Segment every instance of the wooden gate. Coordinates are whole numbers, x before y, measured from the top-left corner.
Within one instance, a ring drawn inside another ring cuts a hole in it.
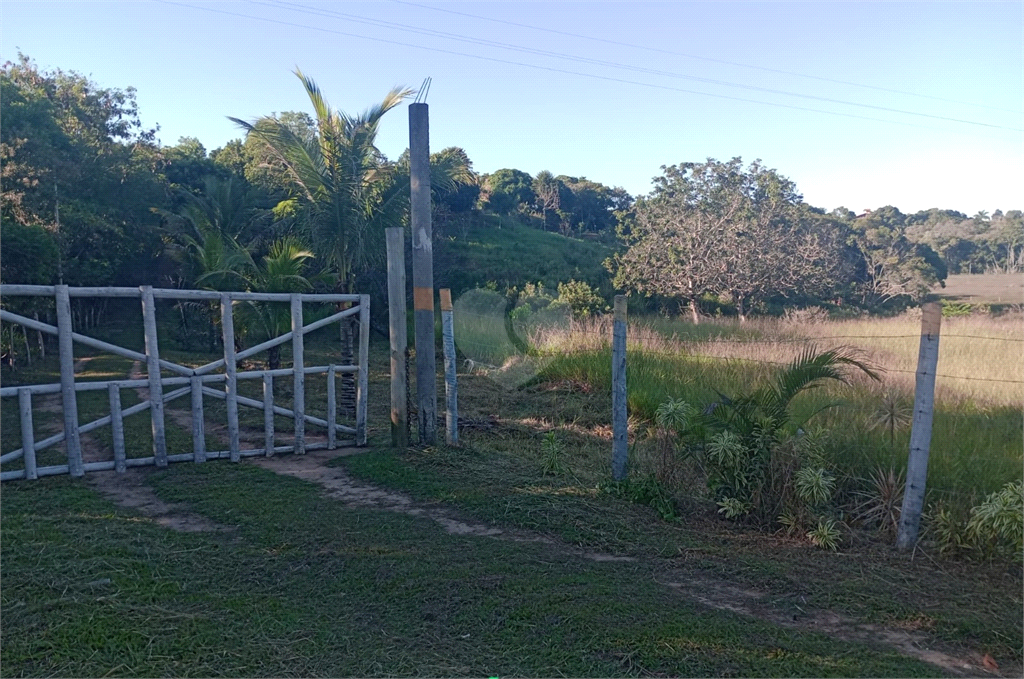
[[[56,299],[56,326],[0,309],[0,320],[59,337],[60,383],[0,388],[0,398],[18,398],[22,447],[0,456],[0,465],[23,460],[22,469],[0,471],[0,480],[35,479],[42,476],[66,474],[77,477],[91,471],[112,470],[123,473],[127,467],[153,465],[164,468],[170,462],[224,458],[238,461],[240,457],[317,449],[366,444],[369,319],[369,295],[226,292],[151,288],[74,288],[63,286],[0,285],[0,297],[43,296]],[[193,368],[159,358],[156,315],[156,299],[219,302],[224,352],[222,359]],[[71,298],[141,298],[145,343],[144,354],[78,333],[72,329]],[[290,302],[291,330],[265,342],[235,353],[233,309],[235,302]],[[305,366],[304,360],[304,335],[357,314],[359,322],[358,358],[356,365]],[[144,363],[147,378],[81,382],[75,380],[73,346],[74,342]],[[168,454],[165,432],[165,403],[190,395],[193,448],[191,453]],[[147,410],[151,412],[153,456],[126,459],[123,423],[124,417]],[[34,395],[61,394],[63,432],[36,441],[32,419]],[[204,419],[204,396],[226,401],[228,450],[207,452]],[[291,341],[293,360],[292,368],[238,372],[238,361]],[[240,444],[238,406],[261,409],[264,414],[264,446],[243,451]],[[337,424],[336,378],[345,373],[356,373],[355,427]],[[112,460],[83,461],[80,435],[110,425],[113,443]],[[81,425],[79,421],[76,393],[94,390],[108,391],[111,414]],[[327,374],[326,420],[305,413],[305,377],[316,374]],[[303,321],[303,303],[347,303],[353,306],[306,325]],[[290,409],[274,405],[273,378],[290,375],[293,379],[293,403]],[[274,415],[286,416],[294,420],[294,445],[275,446]],[[65,442],[68,464],[36,466],[36,452]],[[263,380],[263,401],[242,396],[237,392],[239,380]],[[121,389],[148,389],[148,398],[128,408],[121,408]],[[306,424],[326,428],[326,443],[306,443]],[[161,377],[161,369],[179,376]],[[339,441],[338,434],[352,438]]]

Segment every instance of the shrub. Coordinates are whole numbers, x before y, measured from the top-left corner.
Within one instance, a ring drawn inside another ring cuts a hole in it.
[[[991,494],[979,505],[973,508],[966,526],[967,538],[978,552],[985,556],[1011,557],[1021,561],[1024,551],[1024,481],[1009,482],[1001,489]]]

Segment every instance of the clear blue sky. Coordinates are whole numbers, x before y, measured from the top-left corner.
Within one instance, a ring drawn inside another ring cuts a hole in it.
[[[135,87],[144,124],[159,125],[162,144],[174,145],[181,136],[197,136],[209,151],[241,135],[225,116],[249,119],[274,112],[310,109],[293,69],[297,66],[319,83],[329,102],[345,112],[363,111],[396,83],[416,87],[430,75],[431,149],[455,145],[465,148],[479,172],[505,167],[577,175],[644,194],[662,165],[713,158],[758,158],[794,181],[809,203],[828,209],[843,205],[856,211],[892,203],[906,212],[938,207],[974,212],[1024,208],[1024,2],[786,3],[504,3],[249,1],[24,2],[3,0],[0,57],[7,61],[22,50],[42,67],[79,71],[104,87]],[[403,108],[388,114],[378,142],[388,157],[397,157],[407,145],[407,117]]]

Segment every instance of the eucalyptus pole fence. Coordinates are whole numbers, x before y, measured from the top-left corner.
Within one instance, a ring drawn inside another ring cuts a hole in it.
[[[226,292],[150,288],[71,288],[67,286],[0,285],[0,296],[6,298],[20,296],[52,297],[56,299],[57,326],[1,309],[0,320],[59,337],[60,383],[0,387],[0,398],[18,398],[22,447],[0,456],[0,466],[23,460],[22,469],[0,471],[0,480],[29,479],[62,474],[81,476],[90,471],[113,470],[124,472],[126,468],[222,458],[238,461],[241,457],[288,452],[302,453],[308,450],[366,444],[369,295]],[[225,357],[195,368],[160,358],[156,316],[157,299],[220,302]],[[146,351],[140,352],[74,332],[70,303],[73,297],[130,298],[141,299]],[[232,306],[239,302],[289,302],[292,330],[252,347],[236,352]],[[306,366],[303,359],[305,334],[357,315],[360,323],[359,361],[354,365]],[[147,378],[83,381],[75,380],[73,347],[75,343],[141,362],[147,369]],[[191,395],[192,452],[172,453],[168,450],[165,423],[165,404]],[[154,455],[140,458],[126,458],[124,417],[150,410]],[[33,423],[33,397],[60,394],[64,431],[36,441]],[[226,401],[229,447],[222,451],[206,451],[204,396]],[[357,375],[355,427],[336,423],[334,378],[353,373]],[[282,369],[238,371],[239,361],[291,341],[294,366]],[[264,411],[264,446],[256,449],[241,449],[238,414],[240,405]],[[111,426],[112,460],[83,461],[81,436],[107,425]],[[82,425],[78,420],[77,393],[88,391],[108,391],[110,414]],[[306,375],[327,375],[327,419],[316,417],[306,412],[305,393]],[[302,311],[304,303],[344,304],[349,307],[305,325]],[[289,409],[274,404],[273,378],[290,376],[293,380],[293,405]],[[275,445],[274,415],[294,420],[294,445]],[[65,443],[67,464],[37,466],[37,452]],[[263,380],[263,400],[252,399],[238,394],[239,380]],[[148,396],[140,403],[122,409],[120,392],[125,389],[148,389]],[[304,429],[307,423],[328,429],[327,443],[307,443]],[[162,377],[161,369],[178,376]],[[350,437],[339,441],[338,433]]]

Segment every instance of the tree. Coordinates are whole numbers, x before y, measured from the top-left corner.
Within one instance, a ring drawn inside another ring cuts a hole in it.
[[[498,214],[508,215],[529,208],[535,203],[536,197],[533,188],[533,179],[528,173],[515,169],[504,168],[496,171],[488,177],[487,182],[488,195],[486,199],[485,208]]]
[[[906,216],[893,206],[886,206],[862,216],[853,222],[854,239],[864,258],[865,264],[865,274],[861,286],[862,298],[866,304],[879,304],[904,296],[916,302],[921,301],[935,285],[945,280],[947,273],[945,262],[930,246],[910,241],[906,235]]]
[[[536,207],[540,212],[545,229],[549,229],[553,220],[557,225],[558,212],[561,206],[560,194],[564,187],[559,180],[554,177],[551,172],[543,170],[534,178],[532,186],[536,201]]]
[[[298,222],[320,257],[337,270],[340,287],[347,292],[354,292],[356,275],[382,260],[384,227],[403,225],[407,200],[394,167],[375,146],[377,131],[382,117],[412,93],[409,89],[394,87],[380,103],[359,115],[351,116],[331,108],[314,82],[297,69],[295,73],[302,83],[315,112],[314,128],[297,131],[279,118],[266,116],[252,123],[230,118],[263,144],[272,163],[277,165],[286,177],[290,203],[295,208]]]
[[[79,74],[57,70],[43,73],[27,56],[19,54],[18,61],[4,63],[0,78],[0,158],[3,162],[0,207],[3,220],[27,226],[40,226],[53,234],[58,250],[57,279],[65,283],[83,285],[136,285],[156,282],[160,270],[158,257],[162,250],[156,220],[148,208],[166,201],[166,182],[161,173],[161,155],[153,141],[156,130],[144,130],[139,121],[134,89],[104,89]],[[4,259],[30,257],[13,242],[4,246]]]
[[[835,280],[843,267],[836,233],[822,227],[823,221],[804,205],[793,183],[756,161],[745,169],[739,157],[726,162],[687,163],[663,168],[664,175],[656,179],[653,193],[635,204],[635,220],[625,240],[630,249],[616,261],[616,286],[678,299],[688,306],[694,322],[699,322],[699,301],[705,293],[733,299],[742,320],[750,304],[773,295],[785,296]]]

